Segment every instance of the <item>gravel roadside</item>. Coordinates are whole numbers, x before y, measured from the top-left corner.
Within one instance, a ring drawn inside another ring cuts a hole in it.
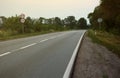
[[[114,54],[110,51],[105,48],[105,47],[98,44],[92,42],[91,39],[86,36],[84,38],[79,52],[77,58],[73,72],[74,72],[72,78],[120,78],[120,58],[119,58]]]

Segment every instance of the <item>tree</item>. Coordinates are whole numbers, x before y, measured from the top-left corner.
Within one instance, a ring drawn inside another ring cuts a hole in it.
[[[13,15],[12,17],[8,17],[4,22],[3,25],[5,30],[9,30],[14,31],[18,33],[21,33],[22,31],[22,27],[20,26],[22,26],[20,22],[20,18],[17,16],[14,17]]]
[[[41,17],[39,18],[40,24],[43,24],[45,18],[44,17]]]
[[[60,18],[59,17],[55,17],[54,22],[55,20],[55,24],[61,26],[62,24],[62,22]]]
[[[120,34],[119,28],[120,30],[120,24],[119,26],[118,21],[120,13],[120,0],[101,0],[101,2],[99,6],[95,8],[94,12],[89,14],[88,17],[90,21],[90,22],[94,29],[97,29],[98,24],[97,20],[98,18],[102,18],[103,20],[102,25],[102,29],[105,28],[103,29],[109,32],[114,32],[112,31],[117,32],[119,31]]]
[[[3,18],[1,16],[0,18],[0,29],[2,26],[3,22]]]
[[[69,26],[70,29],[75,29],[76,27],[76,22],[77,22],[74,16],[68,16],[68,17],[64,19],[66,25]]]
[[[85,18],[80,18],[77,23],[78,28],[81,29],[86,29],[87,27],[87,22]]]
[[[24,24],[25,26],[25,32],[29,33],[34,32],[33,19],[32,21],[31,17],[27,17]]]

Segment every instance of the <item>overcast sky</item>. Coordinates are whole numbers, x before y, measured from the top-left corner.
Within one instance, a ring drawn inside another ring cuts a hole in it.
[[[23,13],[27,16],[25,17],[29,16],[33,18],[45,17],[46,18],[56,17],[57,15],[57,17],[64,18],[68,16],[72,16],[71,15],[76,17],[76,19],[78,19],[82,17],[88,18],[87,17],[87,15],[91,12],[93,12],[94,8],[99,5],[99,0],[0,0],[0,16],[7,16],[5,17],[14,16],[17,15],[15,14],[20,15],[22,13]]]

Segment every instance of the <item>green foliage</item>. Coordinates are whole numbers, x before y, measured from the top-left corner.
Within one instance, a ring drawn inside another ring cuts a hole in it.
[[[102,24],[101,22],[102,27],[101,30],[102,30],[116,34],[120,35],[120,0],[101,0],[101,1],[100,5],[95,8],[94,12],[89,14],[88,17],[92,26],[93,29],[99,29],[99,23],[97,21],[98,18],[102,18],[103,20]]]
[[[18,32],[10,30],[6,30],[8,31],[0,31],[0,39],[5,39],[10,36],[16,35]]]
[[[34,31],[33,23],[34,21],[30,18],[32,17],[27,17],[25,22],[24,25],[24,29],[26,30],[23,30],[27,33],[33,33]]]
[[[22,29],[21,26],[23,25],[18,21],[21,20],[17,17],[10,17],[6,19],[3,24],[3,29],[6,30],[16,31],[16,32],[20,33]]]
[[[84,18],[80,18],[77,23],[78,28],[80,29],[84,29],[88,28],[86,19]]]
[[[71,29],[75,29],[76,27],[76,22],[77,22],[74,16],[68,16],[68,17],[64,19],[65,25],[69,27]]]
[[[120,41],[120,36],[115,35],[107,32],[99,31],[89,30],[88,33],[88,35],[92,40],[94,42],[105,46],[114,53],[120,57],[120,47],[119,49],[120,45],[120,43],[119,39]]]
[[[21,34],[23,35],[28,33],[29,35],[29,33],[44,32],[49,32],[62,31],[67,30],[78,29],[77,26],[77,21],[74,16],[68,16],[68,17],[64,19],[60,19],[59,17],[49,18],[48,19],[41,17],[37,19],[33,19],[30,17],[29,16],[27,17],[26,18],[24,23],[21,23],[20,20],[21,18],[20,17],[16,15],[16,16],[9,17],[7,18],[3,16],[1,17],[0,18],[2,18],[3,22],[2,26],[0,28],[0,35],[1,39],[3,37],[5,38],[10,36],[21,35]],[[81,25],[83,25],[83,29],[85,25],[86,27],[86,23],[87,24],[85,19],[84,18]]]
[[[55,17],[55,24],[58,25],[62,25],[62,22],[60,18],[59,17]]]

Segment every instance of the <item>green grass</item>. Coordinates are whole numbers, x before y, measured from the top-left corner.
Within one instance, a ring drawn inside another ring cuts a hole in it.
[[[100,31],[88,30],[88,35],[92,40],[94,42],[105,46],[114,53],[120,57],[120,36],[114,35],[106,32]],[[95,33],[96,31],[96,35]]]
[[[40,32],[30,33],[18,34],[14,35],[10,35],[6,33],[5,33],[1,35],[0,36],[0,41],[11,40],[12,39],[23,38],[33,36],[45,34],[54,32],[52,31],[43,31],[45,32]],[[58,31],[53,31],[56,32]]]

